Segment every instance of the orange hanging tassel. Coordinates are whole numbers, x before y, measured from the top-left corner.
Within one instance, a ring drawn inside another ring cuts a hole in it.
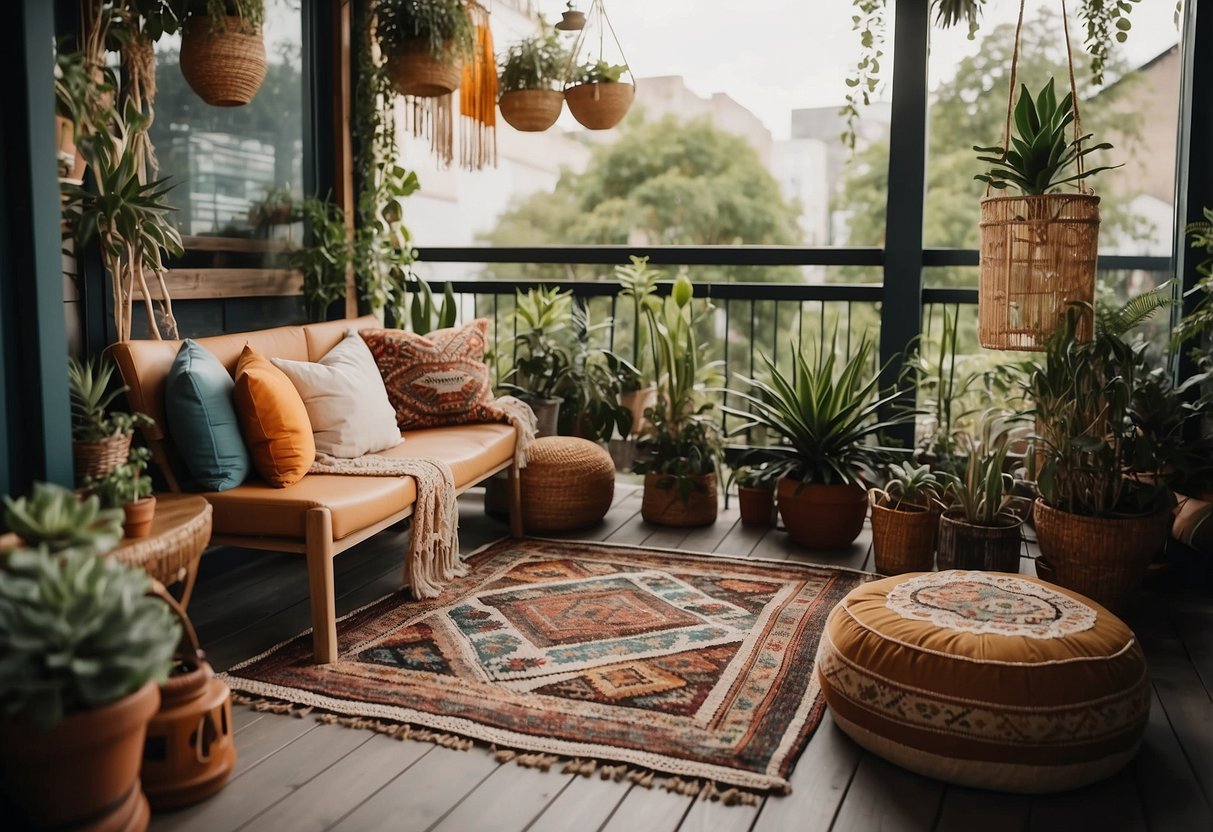
[[[460,91],[460,165],[470,170],[480,170],[488,164],[497,165],[497,153],[495,128],[498,87],[493,42],[488,9],[475,2],[469,2],[468,8],[476,29],[474,55],[465,63]]]

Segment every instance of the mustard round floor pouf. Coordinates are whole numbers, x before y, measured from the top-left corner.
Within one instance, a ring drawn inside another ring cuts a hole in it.
[[[1100,780],[1116,772],[1134,756],[1142,740],[1151,701],[1146,659],[1130,628],[1107,610],[1081,595],[1030,577],[991,572],[953,570],[935,573],[913,573],[863,584],[848,594],[828,616],[815,667],[834,721],[862,747],[914,772],[964,786],[1025,793],[1059,792]]]
[[[609,509],[613,499],[615,479],[615,467],[607,451],[592,441],[576,437],[554,436],[537,439],[530,448],[526,466],[521,472],[521,495],[523,524],[526,532],[544,534],[564,532],[584,528],[600,521]]]

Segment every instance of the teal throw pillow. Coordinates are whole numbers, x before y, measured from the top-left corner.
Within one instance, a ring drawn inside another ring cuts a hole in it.
[[[221,491],[243,483],[251,471],[251,459],[242,437],[233,401],[234,381],[214,355],[195,341],[187,339],[182,344],[167,375],[165,390],[165,408],[170,435],[195,485],[202,490]]]

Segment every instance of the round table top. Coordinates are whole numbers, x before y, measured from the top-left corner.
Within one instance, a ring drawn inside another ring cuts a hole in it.
[[[152,576],[165,583],[172,583],[180,569],[201,555],[210,538],[212,521],[212,508],[202,496],[187,494],[159,493],[151,531],[147,537],[135,539],[124,538],[111,554],[121,562],[142,567]]]

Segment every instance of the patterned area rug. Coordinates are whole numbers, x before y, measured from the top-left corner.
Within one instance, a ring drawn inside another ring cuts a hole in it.
[[[485,741],[544,768],[562,759],[570,771],[652,779],[653,771],[675,775],[666,786],[686,791],[724,784],[759,791],[788,792],[787,775],[821,718],[824,705],[813,674],[813,660],[828,612],[864,575],[830,568],[548,540],[503,540],[468,558],[469,574],[453,582],[439,598],[413,602],[405,592],[393,593],[343,618],[338,625],[340,658],[326,667],[311,664],[311,638],[307,632],[223,674],[233,690],[345,716],[344,723],[438,742],[456,737]]]

